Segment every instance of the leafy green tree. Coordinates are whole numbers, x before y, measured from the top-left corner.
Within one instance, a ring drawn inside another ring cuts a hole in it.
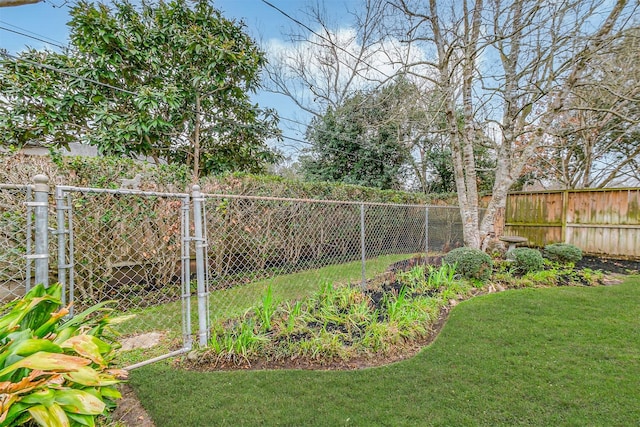
[[[193,170],[194,176],[231,170],[258,172],[279,157],[264,144],[267,138],[278,137],[277,118],[273,111],[263,110],[250,102],[249,94],[258,88],[260,71],[265,62],[264,54],[244,31],[243,26],[225,18],[205,0],[190,2],[183,0],[153,3],[144,0],[138,8],[126,0],[116,0],[110,5],[81,1],[71,8],[70,34],[71,48],[63,53],[29,50],[21,53],[18,60],[4,60],[0,65],[0,87],[2,91],[0,127],[4,135],[4,144],[18,146],[34,141],[58,147],[77,140],[97,146],[101,153],[126,156],[147,155],[170,162],[187,163]]]
[[[359,92],[349,98],[338,108],[328,107],[324,115],[313,119],[307,131],[307,139],[313,145],[301,159],[301,170],[307,180],[340,182],[384,189],[398,189],[401,185],[404,165],[408,156],[408,151],[402,143],[400,123],[389,118],[383,92],[377,95]]]
[[[434,94],[422,94],[417,86],[403,77],[399,77],[390,84],[379,89],[366,92],[358,92],[350,97],[338,107],[329,106],[324,115],[315,117],[307,130],[307,138],[313,145],[301,159],[301,171],[306,179],[362,185],[384,189],[395,189],[405,186],[421,192],[449,193],[456,190],[452,155],[446,135],[444,119],[440,113],[433,110],[431,103],[436,99]],[[478,158],[478,178],[481,191],[489,191],[493,183],[495,163],[482,141],[483,135],[479,132],[474,150]]]

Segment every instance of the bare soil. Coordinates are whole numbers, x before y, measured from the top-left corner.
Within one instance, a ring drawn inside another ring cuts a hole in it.
[[[589,268],[593,270],[602,270],[603,272],[621,274],[638,274],[640,271],[640,260],[632,260],[614,259],[591,256],[584,256],[576,265],[577,268]]]
[[[112,419],[130,427],[155,427],[155,424],[138,399],[134,391],[128,384],[124,383],[119,386],[119,389],[122,395],[122,398],[118,400],[118,405],[114,412],[111,415]]]

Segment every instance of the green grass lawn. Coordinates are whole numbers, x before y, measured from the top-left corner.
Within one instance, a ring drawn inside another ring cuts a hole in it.
[[[132,372],[131,384],[158,426],[258,426],[335,426],[514,425],[627,426],[640,424],[640,276],[633,276],[620,285],[604,287],[574,287],[514,290],[475,298],[457,305],[437,340],[413,359],[384,367],[345,372],[327,371],[247,371],[202,373],[176,370],[163,363],[148,366]]]

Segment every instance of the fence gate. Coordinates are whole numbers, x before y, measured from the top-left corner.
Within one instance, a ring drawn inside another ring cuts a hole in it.
[[[190,228],[190,198],[188,194],[176,193],[162,193],[120,189],[116,190],[57,186],[55,190],[57,237],[57,280],[65,288],[65,299],[72,303],[76,313],[101,301],[114,300],[119,314],[135,316],[116,327],[123,342],[133,341],[142,342],[143,336],[160,340],[160,344],[144,352],[145,361],[131,366],[132,368],[186,352],[191,349]]]

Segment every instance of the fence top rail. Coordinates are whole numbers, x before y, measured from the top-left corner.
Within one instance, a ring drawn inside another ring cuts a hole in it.
[[[0,184],[0,189],[15,190],[20,190],[33,189],[33,185],[31,184]]]
[[[360,205],[371,206],[411,207],[416,208],[441,208],[458,209],[458,206],[442,206],[418,204],[402,204],[392,203],[372,202],[350,201],[329,200],[315,199],[293,198],[274,197],[266,196],[235,195],[227,194],[218,194],[202,193],[201,196],[205,198],[221,198],[244,199],[266,201],[300,202],[305,203],[318,203],[338,205],[338,204],[360,206]]]
[[[549,194],[568,193],[572,193],[611,192],[638,191],[640,191],[640,187],[620,187],[616,188],[596,188],[574,189],[541,190],[523,191],[513,192],[509,192],[509,195],[516,195]]]
[[[92,193],[115,194],[122,194],[155,197],[164,197],[185,198],[189,197],[189,193],[158,192],[127,189],[105,189],[99,188],[77,187],[71,186],[59,185],[55,188],[65,192],[87,192]]]

